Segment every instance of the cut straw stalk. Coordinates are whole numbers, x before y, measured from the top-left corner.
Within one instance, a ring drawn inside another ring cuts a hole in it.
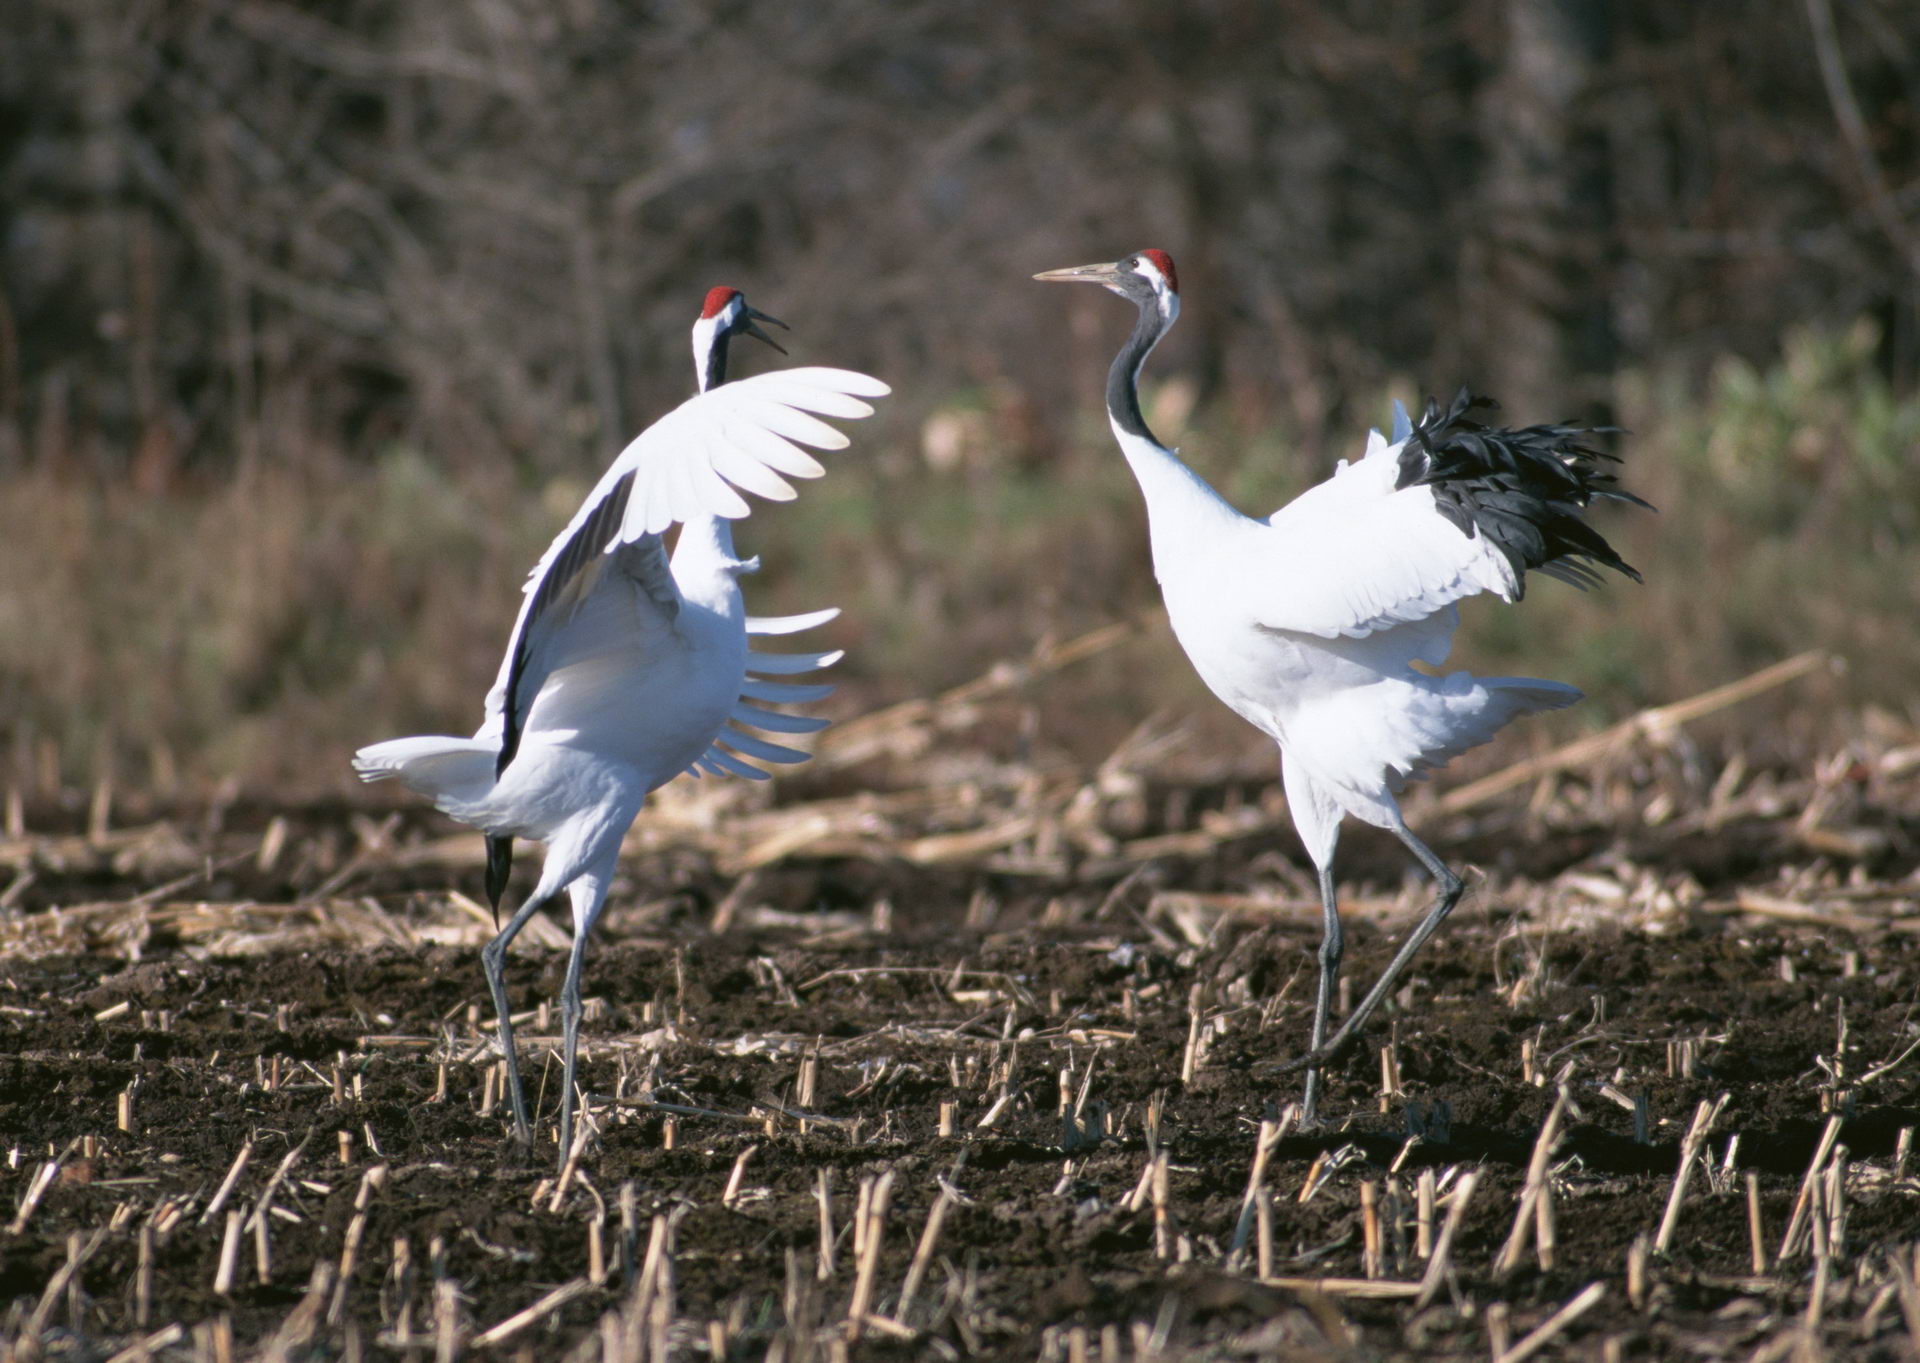
[[[1596,1281],[1590,1284],[1534,1330],[1496,1357],[1495,1363],[1521,1363],[1554,1339],[1605,1295],[1605,1282]]]
[[[1834,1147],[1844,1120],[1836,1114],[1829,1119],[1802,1181],[1790,1220],[1775,1255],[1776,1262],[1783,1262],[1797,1251],[1800,1239],[1808,1223],[1816,1190],[1816,1183]]]
[[[721,1198],[722,1205],[731,1210],[738,1199],[746,1165],[751,1157],[758,1150],[758,1144],[746,1146],[735,1159]]]
[[[1421,1283],[1361,1278],[1327,1277],[1323,1278],[1263,1276],[1259,1280],[1265,1285],[1300,1292],[1312,1292],[1331,1297],[1346,1297],[1359,1299],[1392,1300],[1416,1297],[1421,1290]]]
[[[1479,1170],[1470,1170],[1461,1177],[1452,1194],[1448,1212],[1414,1301],[1415,1312],[1424,1308],[1438,1291],[1448,1269],[1452,1245],[1479,1179]]]
[[[1667,1253],[1677,1227],[1683,1202],[1700,1149],[1719,1115],[1729,1100],[1730,1094],[1722,1093],[1715,1101],[1700,1101],[1681,1146],[1678,1163],[1665,1209],[1653,1246],[1656,1253]]]
[[[908,1321],[910,1309],[926,1275],[946,1215],[957,1200],[957,1195],[953,1188],[942,1180],[939,1194],[929,1212],[927,1220],[900,1292],[895,1314],[902,1323]]]
[[[161,1350],[168,1348],[186,1336],[185,1327],[175,1322],[131,1344],[107,1358],[106,1363],[143,1363]]]
[[[239,1254],[242,1236],[243,1214],[237,1211],[228,1213],[212,1291],[218,1296],[227,1296],[231,1294],[238,1272]]]
[[[304,1151],[313,1134],[310,1128],[298,1144],[291,1148],[284,1156],[263,1190],[250,1218],[250,1225],[262,1221],[267,1217],[275,1195]]]
[[[47,1190],[51,1186],[59,1172],[61,1161],[55,1159],[44,1162],[36,1172],[9,1228],[9,1234],[17,1236],[22,1233]]]
[[[1382,1240],[1378,1206],[1378,1191],[1376,1183],[1368,1179],[1361,1184],[1361,1206],[1363,1226],[1363,1273],[1368,1280],[1378,1280],[1382,1273]]]
[[[1539,1202],[1548,1195],[1547,1173],[1569,1100],[1568,1090],[1563,1086],[1559,1091],[1538,1135],[1534,1145],[1518,1210],[1508,1238],[1495,1264],[1495,1276],[1506,1276],[1518,1266],[1539,1223]]]
[[[1253,1228],[1258,1194],[1264,1184],[1266,1171],[1272,1151],[1290,1127],[1298,1109],[1290,1105],[1279,1121],[1262,1120],[1256,1141],[1247,1188],[1243,1198],[1229,1252],[1230,1258],[1243,1254]]]
[[[866,1229],[861,1248],[854,1291],[847,1318],[847,1335],[849,1339],[857,1339],[866,1325],[873,1298],[873,1290],[885,1220],[890,1204],[895,1174],[890,1168],[874,1182],[866,1213]]]
[[[897,733],[939,723],[940,717],[962,714],[983,699],[1017,688],[1033,678],[1103,652],[1131,638],[1140,628],[1129,621],[1106,625],[1062,643],[1040,643],[1025,658],[1003,660],[981,676],[934,697],[909,700],[834,727],[815,742],[815,762],[829,769],[861,761],[887,748],[889,739]]]
[[[816,1186],[816,1197],[818,1209],[818,1243],[816,1277],[818,1281],[825,1282],[831,1279],[835,1270],[834,1242],[835,1238],[828,1170],[823,1167],[817,1171]]]
[[[581,1277],[552,1290],[529,1306],[473,1337],[471,1344],[476,1347],[486,1347],[506,1340],[560,1310],[573,1301],[593,1290],[593,1283]]]
[[[1888,1268],[1908,1330],[1910,1341],[1920,1342],[1920,1245],[1914,1245],[1907,1254],[1903,1264],[1900,1251],[1890,1251],[1886,1256]]]
[[[254,1142],[250,1139],[245,1142],[236,1156],[226,1176],[198,1221],[203,1226],[210,1224],[218,1213],[223,1209],[249,1162],[254,1148]]]
[[[19,1341],[27,1346],[7,1357],[31,1358],[39,1356],[37,1342],[56,1304],[76,1280],[87,1262],[108,1238],[108,1231],[101,1227],[83,1241],[77,1233],[69,1238],[67,1260],[51,1275],[36,1305],[20,1329]]]

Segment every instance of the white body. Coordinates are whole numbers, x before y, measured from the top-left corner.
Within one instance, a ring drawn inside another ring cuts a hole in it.
[[[1470,538],[1440,516],[1429,487],[1394,490],[1399,447],[1372,432],[1366,455],[1262,521],[1239,514],[1167,449],[1113,428],[1146,499],[1155,569],[1173,630],[1202,679],[1224,703],[1279,744],[1290,813],[1316,865],[1330,863],[1343,812],[1385,829],[1403,827],[1395,795],[1414,777],[1483,742],[1518,715],[1572,704],[1581,694],[1570,686],[1535,679],[1428,675],[1413,665],[1441,666],[1449,653],[1459,599],[1485,590],[1513,600],[1519,586],[1510,564],[1483,538]]]
[[[847,439],[809,412],[856,418],[873,410],[859,398],[887,392],[877,380],[840,370],[797,369],[737,381],[690,400],[637,438],[611,467],[534,569],[506,657],[487,699],[486,719],[472,738],[429,736],[391,740],[359,750],[353,763],[364,780],[398,778],[451,816],[490,834],[545,841],[548,851],[532,901],[568,889],[578,934],[585,934],[600,911],[622,838],[650,792],[684,771],[723,771],[764,780],[766,773],[741,759],[801,762],[807,755],[731,728],[730,721],[785,732],[814,732],[827,721],[759,709],[753,700],[816,700],[832,688],[764,680],[830,665],[839,653],[757,654],[749,650],[749,635],[790,633],[832,620],[838,610],[762,620],[746,616],[737,578],[758,565],[735,558],[726,519],[748,510],[728,482],[777,500],[795,495],[780,475],[809,478],[823,471],[795,442],[838,449]],[[602,552],[574,575],[535,620],[527,618],[537,592],[576,534],[628,472],[636,475],[619,529]],[[524,635],[530,653],[520,692],[529,697],[514,758],[496,780],[513,656]],[[687,521],[670,562],[659,532],[676,520]]]
[[[1290,1067],[1307,1071],[1299,1121],[1314,1123],[1323,1063],[1348,1045],[1464,891],[1463,881],[1406,827],[1395,798],[1407,781],[1483,742],[1520,714],[1572,704],[1580,693],[1554,681],[1431,674],[1448,657],[1459,599],[1485,591],[1517,600],[1527,566],[1581,585],[1594,579],[1594,565],[1635,573],[1580,517],[1594,496],[1618,496],[1573,427],[1492,428],[1470,417],[1488,402],[1462,390],[1448,411],[1431,403],[1418,429],[1396,404],[1393,442],[1373,431],[1363,457],[1260,522],[1239,514],[1152,435],[1139,408],[1137,383],[1142,364],[1180,314],[1176,268],[1167,252],[1148,248],[1117,262],[1043,272],[1040,281],[1095,283],[1136,304],[1137,325],[1109,368],[1106,398],[1110,424],[1147,503],[1154,565],[1173,629],[1201,677],[1222,701],[1278,743],[1289,812],[1317,869],[1324,919],[1309,1051]],[[1369,990],[1330,1039],[1327,1031],[1344,948],[1332,871],[1341,820],[1347,813],[1393,832],[1436,881],[1437,897]]]

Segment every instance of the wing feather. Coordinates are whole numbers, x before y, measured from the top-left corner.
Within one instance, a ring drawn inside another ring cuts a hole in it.
[[[527,727],[565,722],[561,712],[592,703],[598,688],[623,686],[628,681],[624,670],[642,629],[671,627],[681,603],[661,536],[647,536],[635,542],[615,545],[574,573],[567,592],[547,605],[544,585],[528,597],[499,679],[488,698],[488,715],[476,738],[495,739],[500,744],[496,775],[504,771],[517,753],[520,736]],[[607,675],[607,659],[622,659],[620,666]]]
[[[771,773],[742,761],[715,744],[709,747],[695,765],[715,775],[729,774],[757,781],[767,781],[771,779]]]
[[[811,753],[776,744],[753,737],[728,724],[722,728],[716,739],[716,745],[723,744],[741,754],[758,760],[783,764],[798,764],[809,760]]]
[[[805,411],[782,403],[756,398],[741,398],[738,407],[740,415],[755,422],[763,429],[789,441],[823,450],[845,449],[851,442],[847,435]]]
[[[805,451],[782,435],[754,423],[741,414],[728,413],[724,429],[728,445],[787,477],[806,479],[816,478],[825,474],[824,466]]]
[[[1256,599],[1252,610],[1262,628],[1324,637],[1364,637],[1381,630],[1427,620],[1459,600],[1486,591],[1512,601],[1520,584],[1509,562],[1482,537],[1469,537],[1437,513],[1431,490],[1420,485],[1396,490],[1397,449],[1372,431],[1365,456],[1299,496],[1255,528],[1254,565],[1244,574]],[[1445,638],[1421,641],[1421,655],[1446,653]],[[1450,616],[1441,633],[1451,633]]]
[[[716,473],[733,484],[768,501],[783,502],[793,500],[797,494],[795,489],[780,474],[747,451],[724,444],[712,448],[710,454]]]
[[[803,703],[821,700],[830,696],[838,688],[831,684],[796,684],[765,681],[749,677],[743,681],[740,692],[742,698],[777,703]]]
[[[799,445],[842,449],[848,437],[809,412],[856,420],[873,410],[861,398],[884,396],[890,390],[879,380],[847,370],[800,367],[742,379],[702,393],[664,415],[626,447],[608,472],[634,476],[621,537],[628,539],[665,530],[670,524],[707,514],[737,519],[748,509],[733,488],[776,497],[778,477],[818,477],[825,469]],[[742,473],[743,462],[760,465],[770,476]]]
[[[749,652],[746,669],[749,674],[787,675],[813,671],[830,666],[845,655],[842,649],[826,652],[785,654]]]
[[[743,701],[735,706],[731,714],[731,719],[765,731],[801,734],[819,732],[832,722],[824,717],[788,714],[769,710],[748,704]]]
[[[808,760],[810,753],[767,742],[741,730],[740,725],[772,733],[795,734],[815,733],[828,727],[831,721],[823,717],[784,713],[750,702],[795,703],[824,699],[836,689],[831,685],[776,682],[753,676],[754,671],[796,675],[831,665],[842,656],[841,651],[791,654],[765,654],[749,651],[737,701],[722,729],[704,755],[688,769],[692,772],[728,772],[760,781],[770,776],[744,759],[775,763],[798,763]],[[829,622],[839,615],[838,607],[788,616],[746,618],[746,630],[749,636],[794,634]]]
[[[747,616],[745,624],[746,632],[750,635],[782,635],[800,632],[828,623],[840,615],[840,608],[828,608],[818,611],[795,615],[775,617]]]

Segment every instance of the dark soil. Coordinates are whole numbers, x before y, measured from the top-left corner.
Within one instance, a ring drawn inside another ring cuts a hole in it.
[[[185,1327],[158,1357],[248,1357],[279,1333],[278,1357],[434,1355],[437,1299],[469,1340],[589,1270],[589,1223],[604,1215],[606,1277],[494,1350],[537,1358],[618,1356],[615,1326],[658,1224],[671,1254],[668,1305],[640,1330],[681,1357],[829,1356],[856,1288],[852,1227],[861,1181],[892,1172],[867,1329],[851,1352],[874,1357],[1489,1356],[1490,1331],[1517,1341],[1595,1280],[1606,1295],[1547,1346],[1547,1356],[1708,1357],[1794,1347],[1816,1271],[1829,1273],[1811,1340],[1841,1357],[1910,1358],[1902,1300],[1884,1259],[1920,1236],[1920,1182],[1892,1168],[1902,1130],[1920,1123],[1920,1058],[1864,1081],[1915,1041],[1920,952],[1912,935],[1769,926],[1717,913],[1667,915],[1661,933],[1556,921],[1549,885],[1516,879],[1478,892],[1418,961],[1407,987],[1330,1077],[1329,1126],[1284,1138],[1268,1166],[1275,1278],[1366,1277],[1362,1185],[1381,1210],[1380,1278],[1419,1281],[1414,1203],[1421,1172],[1481,1171],[1442,1284],[1429,1305],[1268,1285],[1232,1247],[1260,1123],[1298,1098],[1297,1078],[1273,1070],[1301,1050],[1311,998],[1316,917],[1206,906],[1184,919],[1148,908],[1150,887],[835,861],[790,863],[761,874],[719,934],[710,925],[727,882],[667,861],[639,866],[588,957],[585,1080],[601,1130],[554,1208],[555,1022],[521,1027],[529,1090],[540,1092],[541,1140],[528,1155],[484,1106],[490,1032],[476,952],[438,945],[208,959],[150,940],[140,960],[63,956],[0,966],[0,1135],[11,1148],[4,1207],[18,1208],[47,1159],[59,1170],[22,1228],[0,1236],[0,1301],[16,1303],[5,1332],[20,1357],[101,1358],[176,1321]],[[1845,1220],[1819,1270],[1808,1252],[1751,1277],[1745,1174],[1755,1173],[1770,1259],[1831,1112],[1843,1117]],[[1571,1098],[1551,1177],[1555,1248],[1494,1273],[1557,1079]],[[1629,1284],[1629,1255],[1659,1224],[1696,1105],[1727,1093],[1670,1247]],[[266,1279],[245,1229],[230,1290],[214,1292],[230,1212],[251,1213],[290,1148],[306,1147],[275,1193]],[[1250,851],[1155,872],[1177,889],[1246,890],[1259,863]],[[513,999],[527,1010],[556,997],[564,956],[523,946],[512,959]],[[898,1295],[943,1179],[957,1193],[912,1304]],[[1348,933],[1356,988],[1384,963],[1395,937],[1360,915]],[[1155,1151],[1168,1156],[1164,1209],[1131,1197]],[[1776,876],[1729,835],[1718,856],[1757,882]],[[253,1154],[221,1211],[202,1216],[247,1141]],[[831,1270],[820,1276],[822,1179],[837,1231]],[[355,1239],[344,1285],[306,1297],[318,1264],[337,1267]],[[401,924],[411,901],[399,877],[375,886]],[[152,1250],[151,1301],[136,1300],[143,1227]],[[1400,1091],[1382,1097],[1382,1045],[1397,1048]],[[132,1088],[131,1131],[115,1129],[119,1096]],[[1180,1079],[1196,1028],[1200,1063]]]

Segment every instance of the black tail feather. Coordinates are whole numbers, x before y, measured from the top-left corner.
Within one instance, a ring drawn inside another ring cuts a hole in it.
[[[1642,578],[1583,517],[1595,499],[1622,501],[1653,509],[1644,500],[1622,489],[1601,464],[1619,462],[1617,456],[1585,443],[1593,435],[1615,433],[1619,428],[1559,424],[1509,428],[1489,426],[1473,418],[1474,411],[1498,409],[1496,403],[1462,388],[1446,409],[1430,398],[1400,453],[1397,487],[1430,486],[1441,514],[1468,536],[1483,535],[1511,562],[1517,576],[1532,569],[1584,589],[1599,582],[1598,567],[1610,568],[1638,582]]]
[[[488,897],[496,930],[499,926],[499,906],[510,876],[513,857],[513,838],[509,836],[489,836],[485,840],[487,858],[485,876],[485,890]]]

